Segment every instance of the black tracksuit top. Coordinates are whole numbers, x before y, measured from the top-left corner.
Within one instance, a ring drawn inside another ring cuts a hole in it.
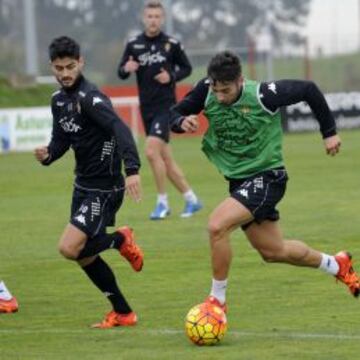
[[[76,177],[75,184],[83,188],[106,190],[115,187],[123,187],[124,181],[122,173],[122,161],[124,165],[126,176],[138,173],[140,166],[139,155],[129,128],[116,114],[108,97],[98,90],[96,86],[89,82],[81,75],[70,89],[61,88],[53,94],[51,105],[53,117],[53,125],[51,141],[48,146],[49,156],[42,165],[48,165],[57,160],[71,147],[74,151],[76,163],[75,172]]]
[[[167,108],[175,103],[176,99],[175,92],[175,88],[176,82],[181,80],[190,75],[192,68],[188,59],[180,42],[164,33],[160,31],[160,34],[154,37],[149,37],[142,33],[136,37],[129,40],[127,44],[118,68],[118,75],[122,80],[127,78],[131,75],[124,70],[124,66],[131,56],[133,60],[139,63],[139,68],[136,74],[137,82],[139,90],[140,105],[143,110],[154,110]],[[171,81],[167,84],[161,84],[153,78],[163,69],[170,73]]]

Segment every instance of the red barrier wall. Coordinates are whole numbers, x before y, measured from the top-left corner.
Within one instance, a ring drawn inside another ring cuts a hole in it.
[[[133,85],[134,86],[105,86],[101,89],[107,96],[112,97],[129,97],[138,96],[137,86]],[[120,117],[130,126],[131,126],[132,109],[130,104],[128,108],[127,106],[115,107]],[[203,114],[199,114],[199,128],[196,133],[190,134],[197,136],[204,134],[207,128],[207,122]],[[178,85],[176,89],[176,94],[178,100],[182,99],[192,87],[191,85]],[[138,130],[140,134],[144,134],[144,131],[139,110],[137,109],[138,126]]]

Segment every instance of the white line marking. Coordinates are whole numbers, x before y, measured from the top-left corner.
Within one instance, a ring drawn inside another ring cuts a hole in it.
[[[343,334],[317,333],[277,332],[270,332],[266,333],[262,332],[249,332],[245,331],[229,330],[227,335],[238,337],[254,337],[268,339],[272,338],[295,339],[312,340],[316,339],[325,340],[360,340],[360,334]],[[18,335],[27,334],[32,334],[34,333],[39,334],[43,333],[50,334],[79,334],[99,331],[100,330],[83,327],[83,329],[47,328],[35,329],[0,329],[0,334]],[[161,329],[155,330],[147,329],[133,329],[134,332],[139,333],[143,333],[147,335],[157,336],[162,335],[172,335],[185,334],[183,330],[169,329]],[[126,330],[123,328],[117,328],[113,331]]]

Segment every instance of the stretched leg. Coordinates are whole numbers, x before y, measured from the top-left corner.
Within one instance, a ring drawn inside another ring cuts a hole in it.
[[[212,286],[210,294],[206,301],[222,306],[226,312],[226,307],[225,303],[226,297],[227,278],[229,273],[232,257],[232,252],[230,242],[230,233],[239,226],[252,220],[252,214],[240,203],[232,198],[227,198],[213,211],[209,218],[208,229],[210,241],[211,258],[213,275]]]
[[[245,230],[246,235],[252,245],[261,255],[266,262],[282,262],[298,266],[319,267],[322,259],[322,254],[318,251],[311,248],[300,240],[284,240],[278,221],[265,221],[260,224],[254,223]]]
[[[346,252],[343,251],[334,256],[323,253],[313,249],[300,240],[284,240],[279,226],[278,222],[266,221],[260,224],[253,223],[245,232],[249,240],[253,246],[267,262],[275,262],[286,263],[297,266],[302,266],[318,268],[334,276],[348,287],[351,294],[356,297],[360,296],[360,278],[354,270],[352,266],[351,256]]]
[[[209,218],[208,229],[210,241],[213,276],[215,280],[223,280],[227,278],[229,271],[232,255],[230,243],[229,239],[231,232],[239,226],[252,220],[252,214],[240,203],[232,198],[227,198],[213,211]]]

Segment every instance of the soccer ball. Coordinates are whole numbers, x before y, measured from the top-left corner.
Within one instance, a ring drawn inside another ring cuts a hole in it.
[[[214,345],[220,342],[227,330],[227,320],[224,311],[219,307],[215,305],[207,303],[202,303],[192,307],[186,316],[185,323],[185,330],[186,334],[191,341],[197,345],[201,346],[204,345]]]

